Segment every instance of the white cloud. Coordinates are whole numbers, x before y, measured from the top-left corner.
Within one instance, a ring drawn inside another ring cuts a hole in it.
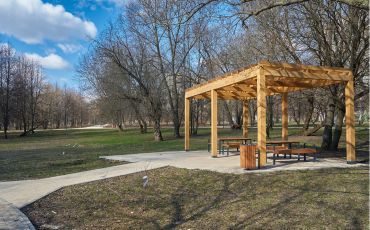
[[[42,43],[45,40],[60,41],[66,41],[76,39],[85,39],[89,37],[94,38],[97,33],[97,29],[94,23],[77,17],[66,11],[62,5],[53,5],[49,3],[44,3],[40,0],[0,0],[0,32],[17,38],[27,43],[32,44]]]
[[[114,4],[118,6],[122,6],[126,4],[127,2],[127,0],[99,0],[101,1],[105,1],[111,4]]]
[[[60,42],[57,46],[65,53],[75,53],[83,49],[83,46],[79,44],[78,45],[74,44],[61,44]]]
[[[40,54],[32,53],[24,53],[25,57],[31,60],[33,60],[37,62],[43,67],[46,69],[68,69],[70,68],[70,64],[68,62],[58,55],[54,54],[50,54],[44,57],[39,55]]]

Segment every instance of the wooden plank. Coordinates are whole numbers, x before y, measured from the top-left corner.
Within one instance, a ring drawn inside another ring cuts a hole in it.
[[[284,77],[271,77],[271,76],[266,78],[266,85],[269,86],[283,86],[292,87],[311,88],[315,88],[321,86],[323,87],[326,86],[334,84],[339,84],[343,83],[343,81],[331,80],[324,80],[318,79],[320,80],[314,79],[297,79],[291,78],[293,79],[287,79]]]
[[[346,110],[345,114],[346,122],[346,158],[348,163],[354,162],[356,161],[355,146],[355,124],[354,103],[354,82],[351,80],[346,83],[345,92],[345,102]]]
[[[249,115],[249,105],[248,100],[244,100],[243,103],[243,137],[246,138],[248,137]]]
[[[256,95],[256,93],[254,92],[235,91],[229,91],[221,90],[217,90],[218,94],[223,96],[232,96],[249,97],[255,97]]]
[[[185,112],[184,110],[185,116],[185,121],[184,125],[185,133],[185,151],[189,151],[190,147],[190,100],[191,99],[187,98],[185,100]]]
[[[288,141],[288,93],[283,93],[282,95],[281,93],[281,97],[282,105],[281,103],[282,109],[282,140],[286,141],[287,139]]]
[[[218,78],[217,80],[211,81],[201,84],[196,87],[190,88],[186,90],[185,94],[185,98],[193,97],[193,96],[216,89],[222,88],[222,87],[231,85],[245,80],[252,77],[256,76],[256,69],[255,67],[251,67],[251,68],[244,70],[241,72],[237,74],[228,76],[223,78]]]
[[[266,163],[267,156],[266,155],[266,95],[265,78],[264,69],[260,68],[257,75],[257,114],[258,118],[257,123],[258,140],[257,141],[260,154],[259,163],[259,164],[262,168]]]
[[[306,65],[300,64],[281,63],[277,63],[271,62],[265,60],[261,60],[263,61],[260,61],[259,65],[266,67],[273,68],[284,68],[293,70],[298,71],[310,70],[314,71],[331,72],[345,73],[350,75],[352,74],[350,69],[346,68],[339,67],[321,66]]]
[[[229,86],[222,87],[221,90],[228,91],[244,92],[249,93],[255,93],[255,90],[254,90],[250,87],[246,85],[240,85],[237,83]]]
[[[280,77],[284,77],[288,79],[285,80],[288,81],[293,78],[294,79],[311,79],[324,80],[341,81],[346,81],[350,80],[350,76],[346,74],[342,74],[342,75],[336,73],[334,74],[330,72],[326,73],[325,72],[319,73],[307,72],[301,71],[297,71],[282,69],[273,69],[265,68],[265,72],[266,76]]]
[[[192,98],[196,99],[210,99],[210,96],[207,96],[207,94],[200,94],[202,95],[197,95]]]
[[[217,157],[217,121],[218,105],[217,107],[218,102],[218,98],[217,91],[215,90],[211,90],[211,156],[213,157]]]

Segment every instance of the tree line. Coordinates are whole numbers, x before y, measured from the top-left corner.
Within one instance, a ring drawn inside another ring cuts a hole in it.
[[[78,72],[85,85],[85,90],[97,96],[99,102],[120,124],[126,115],[133,113],[142,133],[147,131],[147,122],[152,122],[155,140],[163,140],[161,132],[161,122],[170,120],[175,138],[180,136],[180,129],[184,116],[183,105],[185,89],[221,74],[264,60],[302,64],[319,65],[350,68],[354,73],[355,88],[356,114],[360,123],[368,116],[368,56],[368,5],[354,1],[315,0],[303,1],[284,1],[278,4],[273,1],[204,1],[198,0],[160,1],[138,0],[127,4],[122,10],[122,14],[101,33],[92,43],[89,51],[80,62]],[[345,111],[343,84],[308,90],[301,93],[290,93],[289,119],[302,126],[302,134],[311,135],[321,128],[324,128],[322,149],[337,149],[342,130]],[[235,128],[242,127],[242,106],[240,101],[221,101],[222,120],[226,120],[229,126]],[[209,122],[209,101],[198,100],[191,103],[191,133],[196,134],[199,126]],[[267,98],[267,132],[280,120],[280,98],[275,96]],[[250,107],[250,124],[254,125],[256,117],[256,102],[252,100],[248,103]]]
[[[44,80],[44,73],[39,63],[29,59],[22,55],[17,53],[9,44],[0,44],[0,130],[3,130],[4,138],[8,138],[8,130],[22,130],[20,136],[25,136],[33,132],[38,128],[56,128],[81,127],[89,123],[89,112],[90,106],[81,93],[67,87],[61,88],[57,84],[53,85]]]

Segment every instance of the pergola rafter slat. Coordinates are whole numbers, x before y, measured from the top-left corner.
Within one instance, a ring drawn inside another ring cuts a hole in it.
[[[217,156],[217,100],[243,100],[244,107],[243,111],[248,111],[245,107],[247,100],[257,98],[258,132],[258,145],[261,155],[261,165],[265,165],[266,153],[266,96],[282,94],[282,139],[288,138],[287,115],[287,93],[313,88],[326,86],[334,84],[346,84],[346,117],[347,161],[351,162],[355,160],[354,106],[353,77],[352,73],[349,69],[333,67],[298,65],[283,63],[271,63],[263,60],[259,64],[243,68],[210,80],[192,87],[185,91],[185,114],[190,113],[190,107],[186,103],[190,103],[190,99],[211,99],[211,117],[212,125],[211,152],[212,156]],[[189,150],[190,128],[185,128],[185,150]],[[185,115],[185,119],[189,119],[190,115]],[[189,125],[190,121],[185,121],[185,125]],[[243,135],[247,135],[247,131],[243,131]],[[244,130],[247,126],[243,124]]]

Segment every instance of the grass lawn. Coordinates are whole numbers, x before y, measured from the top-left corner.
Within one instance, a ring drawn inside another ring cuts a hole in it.
[[[150,129],[148,134],[140,134],[137,129],[130,129],[123,132],[112,129],[95,129],[97,130],[81,129],[38,131],[34,134],[27,137],[20,138],[18,132],[12,132],[8,140],[0,139],[0,181],[9,180],[15,180],[35,178],[42,178],[70,173],[122,164],[122,162],[114,162],[99,159],[99,156],[106,155],[129,154],[136,153],[160,151],[183,150],[183,139],[176,139],[172,137],[172,129],[164,128],[162,133],[166,141],[160,142],[153,141],[153,135]],[[191,150],[206,150],[207,144],[210,132],[209,128],[200,128],[198,136],[191,138]],[[362,128],[357,128],[356,139],[358,146],[358,150],[361,150],[367,154],[368,148],[368,130],[366,126]],[[301,131],[297,128],[293,128],[289,130],[290,138],[305,138],[301,140],[307,143],[311,143],[320,144],[321,140],[320,131],[313,137],[296,137]],[[241,136],[241,130],[219,129],[219,136]],[[281,128],[275,128],[271,134],[271,138],[280,138],[281,132]],[[251,128],[250,133],[251,138],[256,138],[256,129]],[[342,141],[341,146],[344,147],[344,139],[345,135],[342,135]]]
[[[144,172],[83,184],[66,187],[51,194],[26,207],[22,210],[38,228],[43,229],[46,224],[65,229],[169,229],[173,228],[184,229],[301,229],[369,229],[369,211],[368,207],[369,199],[369,184],[368,177],[369,171],[367,167],[348,169],[334,169],[238,175],[225,174],[207,171],[180,169],[168,167],[147,171],[149,178],[149,185],[145,190],[142,186],[142,179]]]

